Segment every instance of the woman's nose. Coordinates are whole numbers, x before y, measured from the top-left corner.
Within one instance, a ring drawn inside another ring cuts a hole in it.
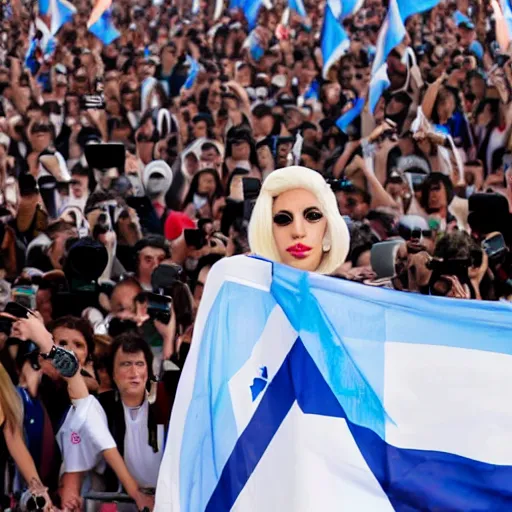
[[[300,216],[296,216],[291,226],[292,230],[292,237],[298,239],[296,238],[301,238],[305,237],[305,224],[304,219]]]

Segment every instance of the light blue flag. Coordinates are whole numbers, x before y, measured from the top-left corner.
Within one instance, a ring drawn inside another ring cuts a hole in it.
[[[42,15],[47,15],[50,8],[50,1],[48,0],[39,0],[38,5],[39,14]]]
[[[33,38],[30,43],[25,56],[24,63],[24,67],[29,69],[32,75],[35,76],[39,68],[39,64],[36,58],[36,52],[38,45],[38,39]]]
[[[191,89],[193,86],[197,77],[200,67],[199,63],[194,59],[190,56],[188,54],[186,60],[189,66],[188,76],[183,86],[187,90]]]
[[[50,0],[49,9],[49,13],[51,16],[51,26],[50,28],[52,36],[55,36],[62,26],[66,23],[72,20],[73,16],[77,11],[76,7],[67,0]]]
[[[340,3],[341,10],[340,14],[340,18],[343,19],[349,16],[353,15],[361,8],[364,3],[364,0],[341,0]]]
[[[433,297],[378,288],[309,273],[259,259],[239,256],[221,260],[210,272],[196,320],[192,344],[179,385],[158,481],[155,512],[169,512],[272,510],[301,512],[342,510],[387,512],[422,510],[509,510],[512,493],[512,409],[509,405],[512,385],[512,304]]]
[[[263,5],[263,0],[244,0],[239,3],[239,7],[243,8],[244,15],[247,20],[249,27],[251,31],[256,27],[259,13],[260,10]]]
[[[318,100],[319,98],[320,90],[320,86],[318,80],[314,80],[304,95],[304,100]]]
[[[304,18],[307,16],[306,10],[304,5],[303,0],[289,0],[289,8],[294,11],[300,16]]]
[[[391,51],[402,42],[406,34],[405,21],[409,16],[428,10],[436,6],[440,0],[390,0],[386,18],[381,28],[378,39],[376,48],[376,52],[372,67],[372,80],[374,83],[373,92],[370,84],[370,103],[372,112],[380,97],[383,91],[382,86],[385,82],[382,75],[382,69]],[[387,84],[386,89],[389,85],[389,79]]]
[[[200,0],[193,0],[192,5],[192,14],[194,15],[198,15],[200,11]]]
[[[103,13],[96,23],[95,23],[88,29],[92,33],[106,45],[110,44],[118,38],[120,37],[120,33],[113,24],[111,10],[107,8]]]
[[[324,21],[321,36],[321,48],[323,60],[323,77],[326,78],[330,69],[342,56],[348,50],[350,43],[349,38],[342,26],[338,17],[336,17],[331,7],[331,2],[326,2],[324,14]]]
[[[387,72],[387,63],[384,63],[379,69],[377,73],[372,76],[370,81],[369,88],[369,104],[370,112],[373,114],[377,105],[379,100],[384,92],[390,85],[390,81]]]
[[[347,128],[360,116],[364,108],[366,101],[364,98],[357,98],[352,108],[341,116],[340,116],[336,122],[336,126],[343,132],[346,133]]]

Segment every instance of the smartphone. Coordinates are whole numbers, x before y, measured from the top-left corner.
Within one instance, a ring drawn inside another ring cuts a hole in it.
[[[403,240],[391,240],[389,241],[380,242],[373,245],[371,251],[371,265],[373,270],[376,274],[378,279],[391,278],[395,276],[395,270],[396,258],[399,247],[404,243]]]
[[[5,306],[4,312],[9,314],[17,318],[28,318],[29,314],[30,314],[30,310],[22,305],[16,302],[12,302],[7,303],[6,308]]]
[[[184,236],[187,247],[193,247],[196,249],[201,249],[206,244],[206,240],[203,232],[199,229],[184,229]]]
[[[258,178],[244,177],[242,180],[243,192],[243,196],[244,200],[257,199],[261,189],[261,182]]]
[[[506,244],[503,235],[500,233],[496,233],[490,237],[482,242],[482,247],[490,259],[495,259],[500,257],[504,255],[507,250]]]

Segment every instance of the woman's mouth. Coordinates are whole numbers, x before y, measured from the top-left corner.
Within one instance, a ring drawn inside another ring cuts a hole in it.
[[[308,252],[312,250],[312,248],[308,246],[299,243],[288,248],[287,247],[287,252],[289,252],[294,258],[299,259],[303,259],[307,257],[308,256]]]

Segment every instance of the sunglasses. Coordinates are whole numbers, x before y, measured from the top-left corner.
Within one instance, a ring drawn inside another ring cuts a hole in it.
[[[293,214],[291,212],[283,211],[278,213],[274,216],[273,220],[275,224],[281,227],[288,226],[293,222],[294,218]],[[311,223],[315,223],[321,220],[324,216],[318,209],[313,207],[314,208],[308,208],[304,210],[303,215],[305,220]]]

